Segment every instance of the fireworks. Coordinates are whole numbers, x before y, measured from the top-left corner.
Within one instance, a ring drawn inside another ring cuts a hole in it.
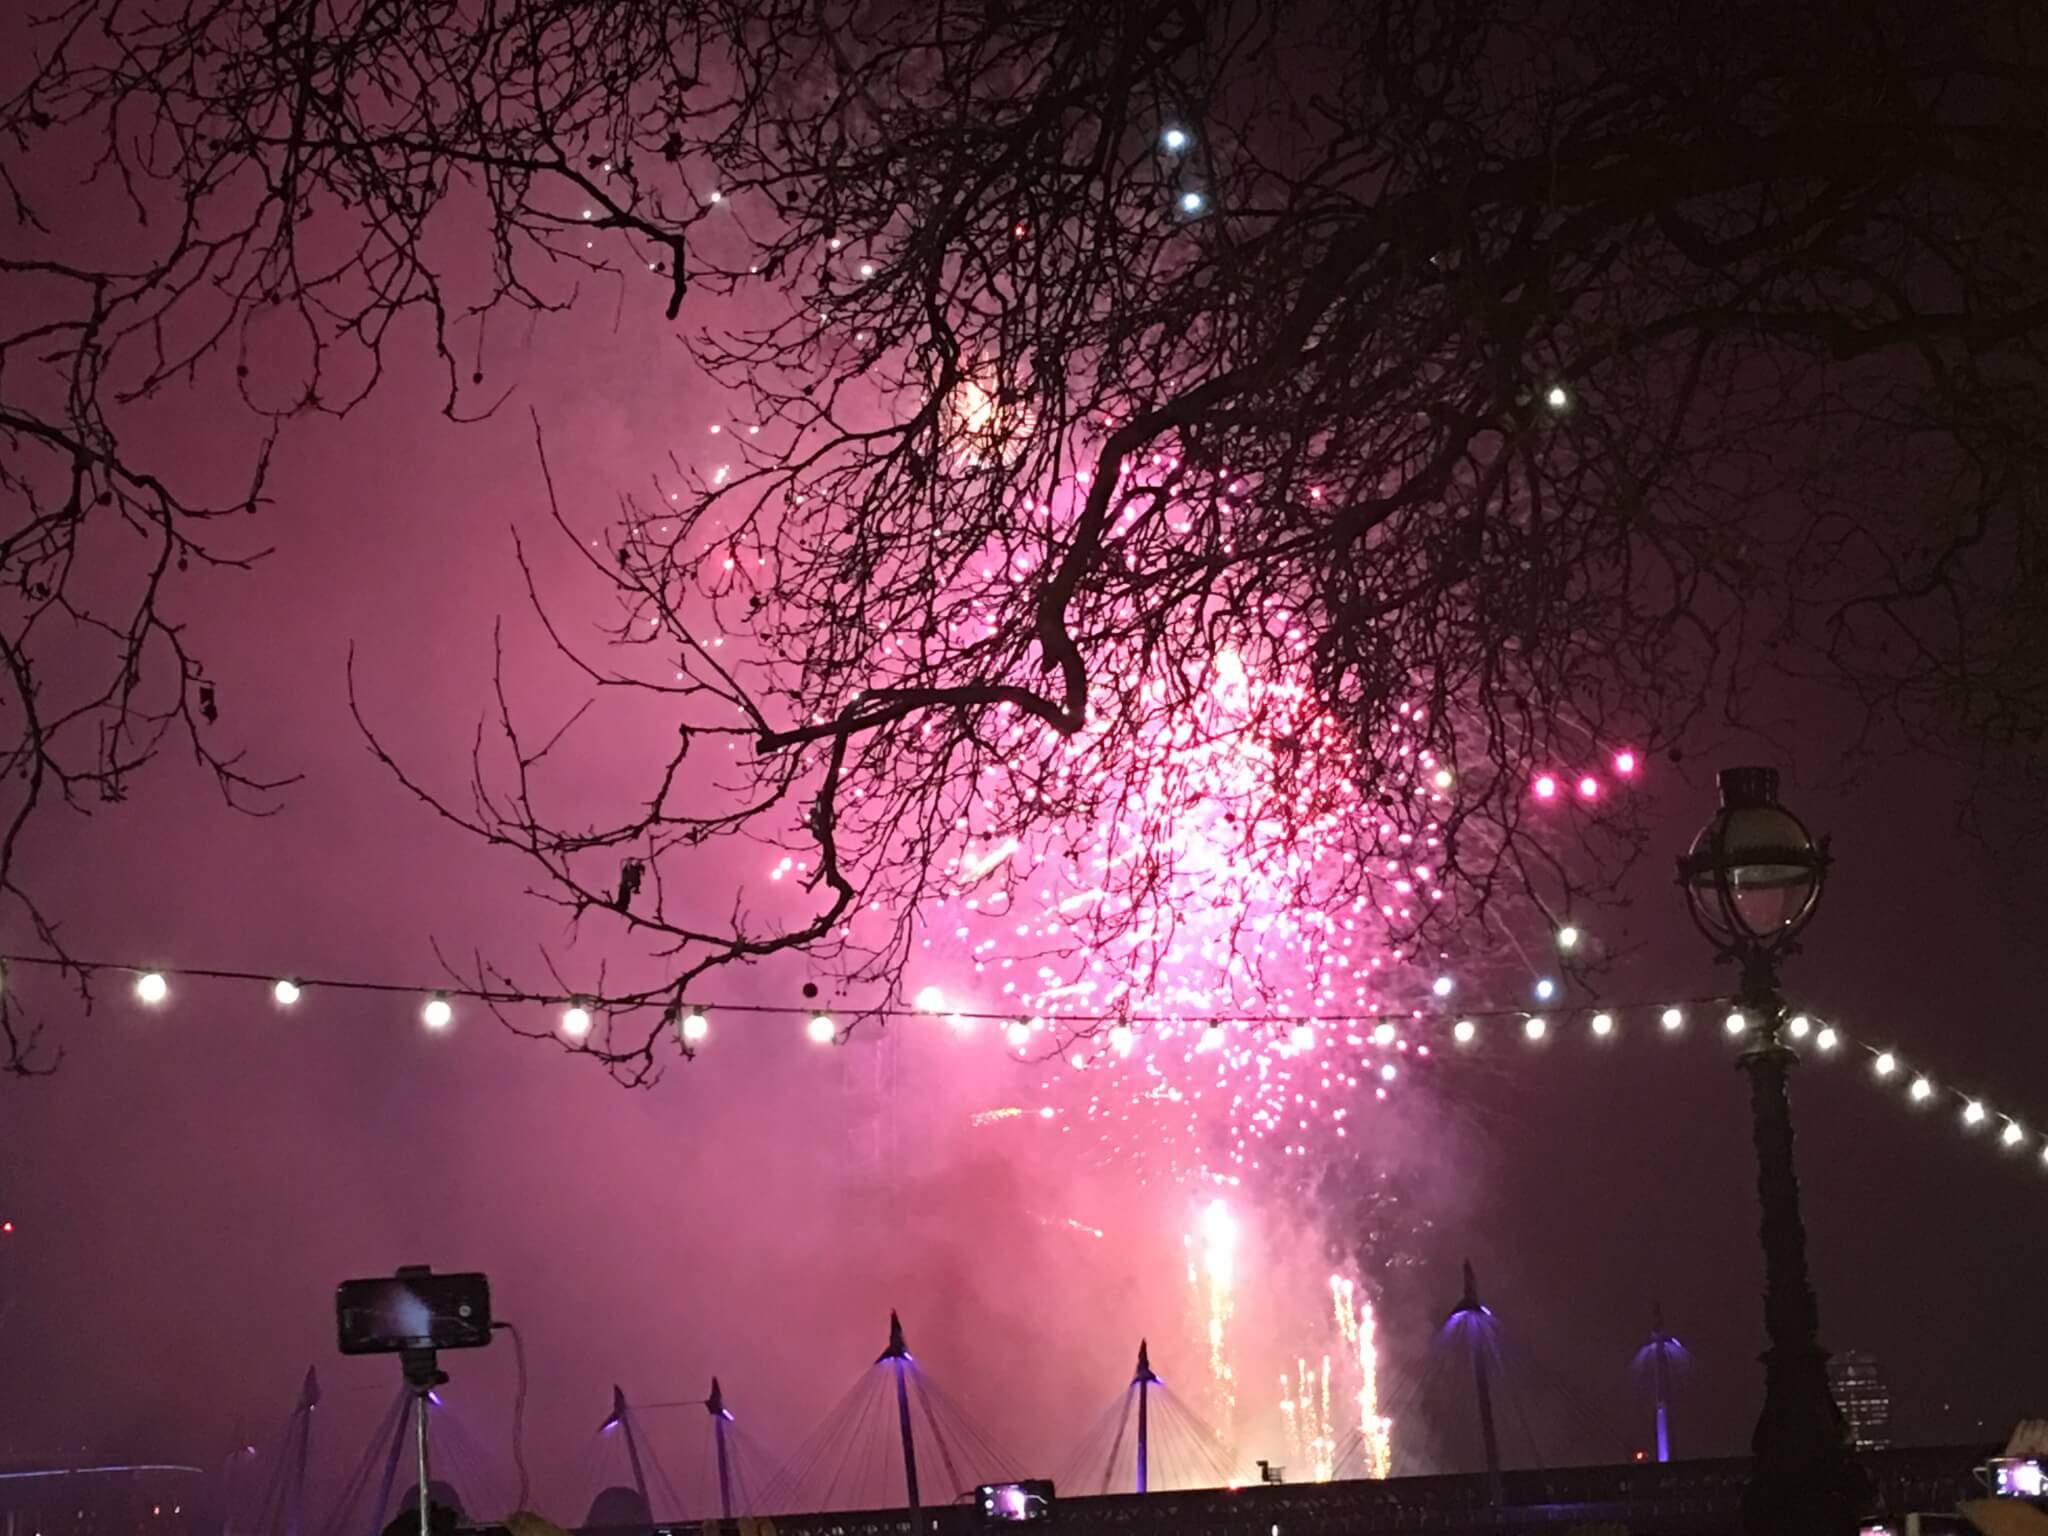
[[[1391,1475],[1391,1445],[1392,1421],[1380,1413],[1376,1337],[1376,1315],[1370,1300],[1360,1295],[1352,1280],[1333,1274],[1330,1283],[1336,1326],[1358,1367],[1359,1388],[1356,1397],[1363,1477],[1381,1480]]]
[[[1227,1427],[1234,1423],[1237,1400],[1229,1331],[1235,1308],[1235,1275],[1238,1226],[1225,1201],[1217,1197],[1202,1210],[1196,1233],[1188,1238],[1190,1281],[1201,1301],[1206,1323],[1209,1399],[1216,1423]]]

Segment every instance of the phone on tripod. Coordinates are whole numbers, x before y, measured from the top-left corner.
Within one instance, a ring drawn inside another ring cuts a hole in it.
[[[434,1274],[426,1270],[410,1270],[394,1276],[344,1281],[336,1291],[337,1336],[341,1353],[349,1355],[416,1352],[484,1347],[491,1341],[492,1317],[488,1279],[482,1273]]]

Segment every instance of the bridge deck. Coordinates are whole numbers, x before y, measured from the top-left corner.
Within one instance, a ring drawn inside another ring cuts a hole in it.
[[[1128,1495],[1059,1497],[1054,1525],[1061,1532],[1112,1536],[1420,1536],[1516,1536],[1520,1533],[1591,1536],[1734,1536],[1739,1529],[1739,1499],[1749,1464],[1745,1457],[1714,1460],[1506,1473],[1504,1507],[1490,1507],[1482,1475],[1456,1475]],[[1865,1457],[1887,1513],[1947,1510],[1980,1492],[1973,1471],[1996,1451],[1989,1446],[1897,1449]],[[915,1536],[905,1510],[784,1515],[734,1524],[744,1536]],[[958,1536],[1004,1528],[985,1524],[970,1506],[926,1510],[926,1536]],[[658,1524],[656,1536],[719,1536],[721,1523]],[[619,1530],[583,1536],[647,1536]]]

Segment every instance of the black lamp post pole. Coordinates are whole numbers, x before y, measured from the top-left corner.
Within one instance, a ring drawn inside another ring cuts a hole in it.
[[[1826,1372],[1827,1355],[1820,1345],[1818,1307],[1808,1268],[1788,1092],[1788,1072],[1798,1057],[1783,1041],[1784,1006],[1777,987],[1774,954],[1760,946],[1744,954],[1739,1002],[1755,1033],[1739,1064],[1749,1079],[1765,1267],[1766,1350],[1764,1404],[1754,1433],[1752,1473],[1742,1501],[1746,1536],[1856,1536],[1868,1502],[1865,1482],[1851,1455],[1843,1418],[1832,1396]]]

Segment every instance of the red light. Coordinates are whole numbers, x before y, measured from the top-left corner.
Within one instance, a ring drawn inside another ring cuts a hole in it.
[[[1635,755],[1628,751],[1623,751],[1616,754],[1613,760],[1614,769],[1618,774],[1626,776],[1633,773],[1637,765]]]
[[[1555,779],[1550,775],[1546,774],[1540,776],[1535,780],[1533,788],[1535,794],[1538,798],[1548,800],[1555,796],[1557,787]]]
[[[1581,798],[1590,799],[1597,797],[1600,787],[1599,783],[1593,776],[1586,776],[1581,778],[1578,785],[1578,792]]]
[[[0,1221],[0,1235],[11,1235],[14,1231],[14,1223],[10,1220]]]

